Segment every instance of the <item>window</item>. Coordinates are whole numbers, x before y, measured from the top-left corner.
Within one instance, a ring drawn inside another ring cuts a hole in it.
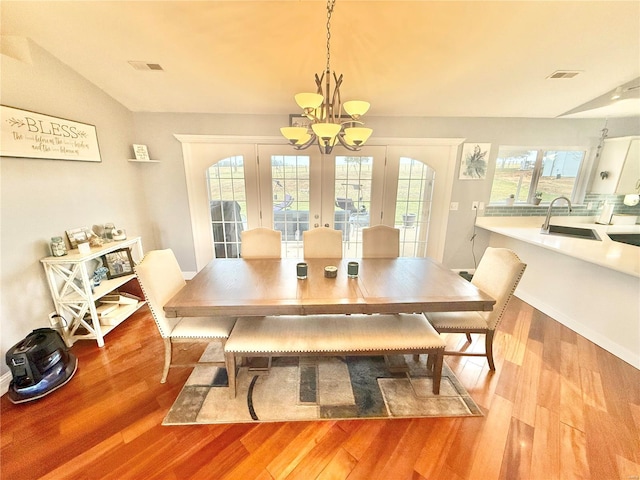
[[[558,150],[542,150],[513,147],[500,147],[497,159],[490,200],[491,205],[503,203],[510,195],[514,195],[516,203],[532,203],[538,192],[542,195],[542,202],[548,202],[559,196],[565,196],[575,201],[577,186],[585,155],[585,151],[576,149]]]

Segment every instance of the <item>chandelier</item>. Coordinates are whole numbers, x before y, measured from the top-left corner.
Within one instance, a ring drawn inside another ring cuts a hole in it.
[[[302,110],[304,115],[310,122],[310,127],[294,125],[280,128],[282,134],[296,150],[303,150],[317,143],[322,153],[329,154],[335,145],[339,144],[352,151],[357,151],[365,143],[372,133],[372,129],[364,127],[361,118],[368,110],[370,106],[369,102],[356,100],[348,101],[342,104],[340,90],[343,78],[342,74],[338,77],[330,68],[330,22],[336,0],[327,0],[327,59],[326,68],[320,77],[315,73],[316,93],[300,93],[295,95],[295,101]],[[334,83],[333,90],[331,84],[332,76]],[[347,115],[342,114],[343,107]]]

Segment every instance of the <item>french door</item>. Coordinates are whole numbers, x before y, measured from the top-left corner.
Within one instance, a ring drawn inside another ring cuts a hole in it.
[[[314,147],[299,152],[286,145],[276,145],[256,138],[234,139],[234,143],[222,143],[218,137],[175,135],[182,143],[197,271],[222,252],[222,256],[235,256],[239,246],[238,230],[262,226],[280,230],[283,234],[283,257],[302,257],[302,234],[307,229],[325,226],[343,231],[344,257],[361,256],[361,230],[368,225],[384,224],[401,229],[401,256],[430,256],[442,260],[454,171],[461,139],[417,140],[414,144],[364,147],[360,152],[347,152],[337,148],[333,155],[322,155]],[[233,232],[215,222],[227,223],[226,214],[235,225]],[[217,229],[226,237],[223,242],[216,241],[212,232]],[[215,202],[219,202],[221,213],[214,214]]]
[[[361,250],[361,240],[360,229],[381,217],[382,202],[371,199],[383,199],[384,182],[382,182],[385,156],[385,147],[370,147],[348,154],[321,155],[318,149],[311,148],[297,153],[287,146],[259,145],[258,149],[260,204],[260,218],[259,225],[281,231],[283,243],[282,257],[302,257],[302,236],[304,231],[322,226],[336,229],[342,232],[344,256],[358,256]]]

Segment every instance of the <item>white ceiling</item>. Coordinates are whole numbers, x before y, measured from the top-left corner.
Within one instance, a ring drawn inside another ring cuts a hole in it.
[[[373,1],[337,0],[331,24],[331,68],[344,76],[341,99],[365,99],[372,103],[369,115],[501,117],[555,117],[600,97],[596,107],[608,103],[611,90],[640,78],[640,2],[636,1],[415,1]],[[297,112],[293,93],[315,90],[313,75],[322,72],[326,63],[326,3],[322,0],[256,1],[0,1],[2,36],[29,38],[134,112],[179,112],[281,114]],[[140,61],[162,65],[164,72],[136,71],[127,61]],[[573,79],[546,79],[556,70],[574,70],[582,72]],[[620,107],[579,114],[573,116],[620,116]],[[640,104],[628,100],[625,115],[640,114]],[[8,53],[10,42],[3,42],[3,53]],[[640,88],[626,94],[637,97]]]

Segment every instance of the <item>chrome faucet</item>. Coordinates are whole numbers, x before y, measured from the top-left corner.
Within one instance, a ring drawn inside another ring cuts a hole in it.
[[[541,233],[545,234],[549,234],[550,226],[550,222],[552,207],[557,200],[564,199],[567,203],[569,212],[573,211],[572,208],[571,202],[568,198],[564,196],[560,196],[555,198],[550,202],[546,216],[545,220],[541,228]]]

